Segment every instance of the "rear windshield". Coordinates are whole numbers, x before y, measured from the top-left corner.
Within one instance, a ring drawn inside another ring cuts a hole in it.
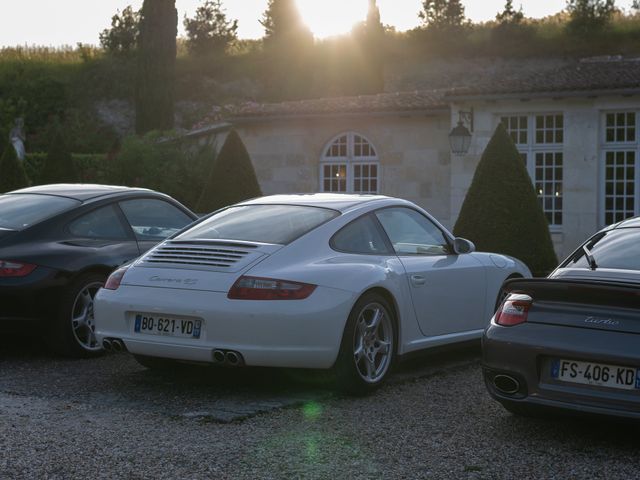
[[[317,207],[286,205],[249,205],[245,206],[230,207],[216,214],[180,235],[175,239],[184,240],[217,239],[248,241],[275,244],[287,244],[340,214],[336,211]]]
[[[79,204],[79,201],[67,198],[47,195],[25,194],[12,194],[0,196],[0,228],[15,230],[21,230],[37,223],[45,219],[69,209]]]
[[[597,235],[587,242],[585,246],[589,252],[597,268],[623,269],[626,270],[640,270],[640,228],[629,228],[612,230],[605,233]],[[589,262],[584,251],[579,251],[575,257],[564,266],[569,267],[575,266],[578,267],[590,268]]]

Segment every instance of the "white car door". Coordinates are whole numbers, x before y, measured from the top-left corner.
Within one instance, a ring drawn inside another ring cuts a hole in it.
[[[486,324],[485,312],[486,292],[486,272],[484,266],[471,254],[454,254],[445,235],[436,224],[419,212],[408,207],[395,207],[378,210],[376,215],[390,239],[394,249],[405,269],[414,307],[422,332],[426,336],[437,336],[482,329]]]

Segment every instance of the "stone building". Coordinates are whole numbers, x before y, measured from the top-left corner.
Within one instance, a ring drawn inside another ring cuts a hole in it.
[[[235,108],[229,121],[238,129],[252,158],[264,194],[303,192],[336,192],[379,193],[408,199],[422,206],[450,228],[454,225],[482,152],[499,122],[504,123],[520,151],[549,222],[554,244],[560,257],[567,255],[584,239],[600,227],[640,213],[640,136],[638,129],[640,106],[640,61],[613,58],[555,63],[552,69],[526,72],[487,72],[474,84],[455,89],[455,80],[450,82],[451,87],[365,96],[321,99],[267,104],[248,104]],[[452,155],[448,135],[460,118],[472,134],[471,147],[466,155]]]

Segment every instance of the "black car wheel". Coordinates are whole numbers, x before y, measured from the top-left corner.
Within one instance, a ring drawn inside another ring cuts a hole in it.
[[[396,338],[395,322],[392,314],[392,310],[385,298],[378,294],[370,293],[360,298],[350,313],[344,332],[336,367],[338,386],[344,392],[357,395],[369,393],[379,387],[387,377],[395,360]]]
[[[95,296],[106,280],[103,274],[89,273],[80,276],[71,283],[64,291],[58,305],[57,314],[51,326],[46,340],[52,350],[66,356],[83,358],[97,356],[103,353],[102,347],[98,342],[95,335],[94,304]]]

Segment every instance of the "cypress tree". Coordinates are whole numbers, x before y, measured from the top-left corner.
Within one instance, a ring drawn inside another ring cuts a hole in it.
[[[22,188],[27,187],[29,183],[23,164],[18,158],[17,154],[12,144],[7,141],[0,143],[5,148],[0,158],[0,192],[4,193]],[[0,134],[4,137],[6,132],[0,130]]]
[[[218,209],[244,200],[261,196],[262,194],[250,157],[243,142],[236,131],[232,130],[229,134],[211,170],[208,180],[205,184],[204,190],[198,203],[196,210],[201,213],[214,211]]]
[[[455,235],[464,237],[473,241],[479,250],[506,254],[517,258],[525,263],[535,275],[545,275],[557,265],[557,261],[550,235],[548,224],[523,161],[513,142],[504,126],[500,124],[493,135],[480,160],[454,229]]]
[[[52,126],[49,135],[49,142],[47,155],[42,172],[39,179],[41,184],[64,183],[75,183],[79,179],[77,171],[73,162],[72,157],[64,131],[60,123],[56,120]]]
[[[176,42],[178,15],[175,6],[175,0],[145,0],[141,11],[140,32],[138,43],[139,50],[137,64],[136,93],[136,133],[141,134],[154,130],[168,131],[174,128],[174,95],[175,65],[177,49]]]
[[[385,50],[385,34],[384,27],[381,22],[380,14],[376,0],[369,0],[369,8],[366,21],[358,28],[354,29],[354,35],[359,44],[359,54],[363,63],[361,70],[361,78],[359,82],[359,93],[366,94],[372,94],[379,93],[384,91],[384,61],[386,53]]]

